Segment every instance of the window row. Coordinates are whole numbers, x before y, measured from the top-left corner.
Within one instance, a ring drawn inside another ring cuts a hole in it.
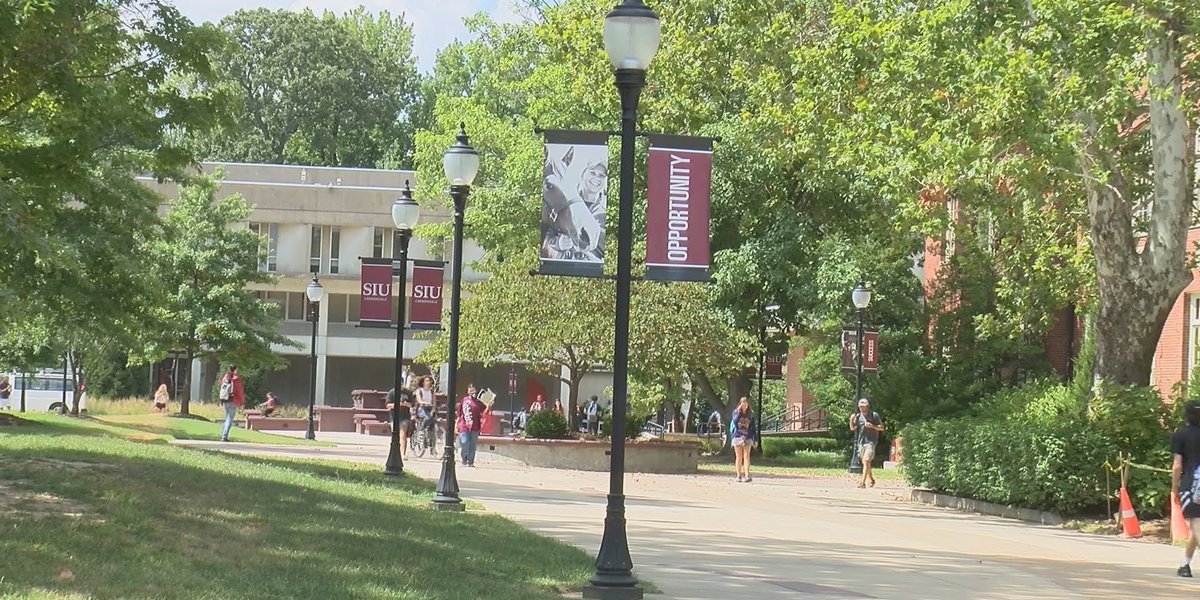
[[[343,252],[341,226],[310,225],[308,271],[315,273],[338,274],[340,270],[340,259]],[[278,272],[279,234],[279,224],[271,223],[252,222],[248,225],[250,230],[260,237],[258,270],[266,272]],[[392,255],[395,230],[391,228],[372,227],[372,256],[376,258],[387,257]]]
[[[259,299],[275,304],[275,315],[285,321],[302,322],[307,320],[308,301],[304,292],[258,291],[257,295]],[[328,303],[328,322],[333,323],[357,323],[360,318],[360,296],[344,294],[327,294],[323,302]],[[395,315],[397,307],[397,299],[394,295],[391,299],[391,314]]]

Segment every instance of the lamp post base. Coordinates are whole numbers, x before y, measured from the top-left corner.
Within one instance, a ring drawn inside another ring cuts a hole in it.
[[[621,587],[599,586],[588,584],[583,587],[582,594],[582,598],[586,599],[609,600],[642,600],[645,595],[641,587]]]
[[[444,452],[442,462],[442,470],[436,485],[436,494],[431,502],[431,507],[436,510],[445,511],[465,511],[465,506],[459,495],[459,486],[457,481],[453,446],[449,446]]]
[[[436,497],[430,502],[430,507],[437,511],[465,512],[465,506],[460,498],[449,498],[443,499]]]
[[[404,474],[403,469],[403,463],[400,457],[401,455],[398,443],[391,445],[388,458],[386,462],[385,467],[382,473],[389,476],[401,476]]]

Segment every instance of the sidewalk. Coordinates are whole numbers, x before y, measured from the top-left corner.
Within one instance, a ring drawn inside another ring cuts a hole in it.
[[[1187,598],[1200,596],[1200,582],[1174,577],[1181,550],[1162,545],[1133,542],[899,502],[904,489],[894,482],[880,482],[891,487],[860,490],[847,478],[805,478],[763,475],[750,484],[740,484],[725,476],[628,474],[626,478],[628,536],[636,573],[658,585],[666,598],[682,600],[753,598],[757,600],[864,598],[914,599]],[[532,529],[595,553],[600,544],[609,474],[531,468],[504,462],[481,450],[477,467],[457,469],[463,499],[475,501]],[[319,438],[339,444],[331,449],[186,441],[189,445],[230,451],[358,461],[381,465],[385,462],[388,437],[324,433]],[[441,461],[427,458],[406,461],[406,473],[436,480]]]

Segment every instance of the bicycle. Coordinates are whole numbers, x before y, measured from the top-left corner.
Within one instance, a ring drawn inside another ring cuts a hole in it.
[[[416,430],[413,435],[409,437],[409,449],[418,458],[423,457],[428,450],[431,455],[436,455],[436,442],[439,437],[434,434],[437,428],[429,427],[423,419],[417,425]]]

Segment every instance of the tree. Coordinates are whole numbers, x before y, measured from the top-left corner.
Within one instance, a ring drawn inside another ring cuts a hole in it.
[[[220,27],[230,38],[212,57],[224,87],[241,102],[230,123],[213,134],[193,138],[199,154],[211,160],[364,167],[398,166],[410,160],[413,116],[419,85],[412,49],[412,29],[402,18],[383,11],[373,15],[361,8],[340,17],[328,12],[319,17],[308,11],[241,10],[221,20]]]
[[[0,113],[0,257],[0,312],[9,325],[45,317],[50,324],[70,321],[64,316],[86,307],[79,315],[110,330],[146,292],[137,258],[129,252],[136,236],[154,226],[159,197],[135,179],[139,174],[162,178],[178,176],[192,157],[172,140],[172,133],[211,127],[222,98],[211,89],[211,70],[206,56],[219,38],[211,28],[195,27],[169,4],[155,0],[66,0],[54,3],[23,0],[0,5]],[[188,74],[194,83],[188,90],[172,86],[171,73]]]
[[[271,350],[271,344],[296,345],[278,332],[278,318],[274,304],[259,299],[253,291],[245,289],[248,284],[274,282],[275,276],[259,271],[260,239],[254,232],[239,225],[252,210],[238,195],[215,200],[219,185],[215,177],[199,176],[180,188],[179,198],[171,203],[163,220],[161,234],[144,241],[139,252],[152,260],[154,276],[162,285],[164,295],[150,313],[154,325],[144,346],[143,358],[157,358],[172,350],[184,351],[189,365],[196,358],[213,358],[233,362],[247,369],[277,366],[283,361]],[[192,374],[189,368],[184,381],[180,412],[188,415]]]
[[[1095,0],[993,3],[947,0],[916,5],[898,1],[849,4],[836,8],[821,43],[796,51],[793,64],[802,65],[803,93],[790,115],[801,127],[818,126],[825,140],[821,146],[842,169],[869,172],[915,230],[932,235],[969,228],[994,239],[997,282],[993,325],[1016,336],[1021,328],[1044,328],[1048,319],[1030,321],[1021,315],[1042,314],[1073,301],[1097,310],[1095,381],[1147,385],[1155,347],[1168,311],[1188,282],[1186,235],[1194,204],[1195,148],[1191,127],[1200,93],[1196,87],[1195,42],[1200,9],[1195,3],[1156,1],[1125,5]]]

